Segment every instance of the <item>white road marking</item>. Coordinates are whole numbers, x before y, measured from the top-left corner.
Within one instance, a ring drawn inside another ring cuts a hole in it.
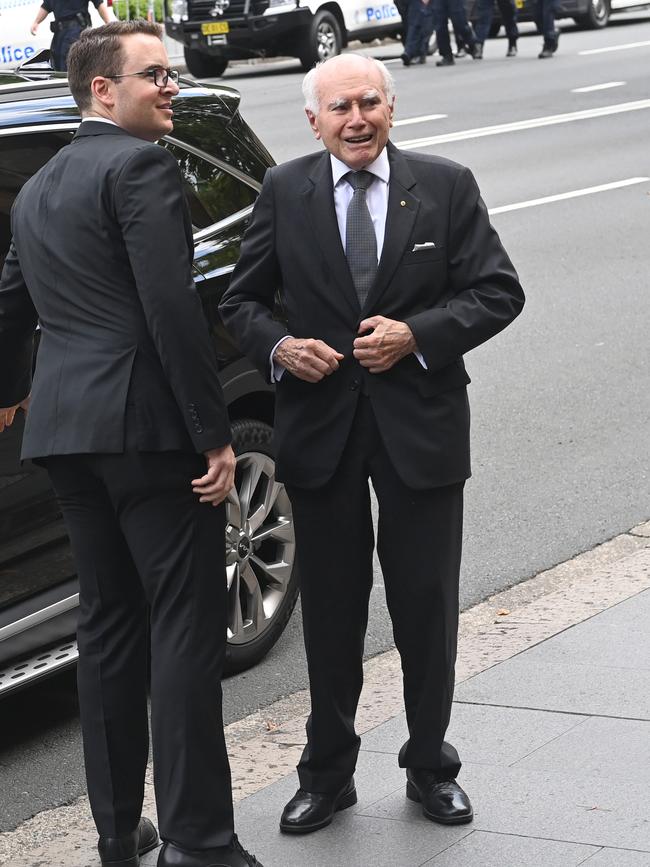
[[[585,50],[578,52],[579,55],[583,56],[615,51],[625,50],[643,47],[650,46],[650,41],[643,41],[641,42],[637,42],[612,46],[602,48]]]
[[[430,114],[432,115],[419,116],[397,120],[393,122],[393,127],[427,122],[428,121],[447,118],[449,116],[445,114]]]
[[[622,81],[613,81],[594,85],[576,88],[572,89],[571,92],[576,93],[585,93],[602,90],[613,88],[626,85],[626,82]]]
[[[498,207],[489,209],[490,215],[499,214],[563,200],[589,195],[601,192],[625,187],[650,181],[649,177],[636,177],[622,180],[554,195]]]
[[[398,148],[406,150],[446,143],[495,135],[529,129],[566,123],[650,108],[650,99],[646,99],[557,115],[546,116],[508,123],[465,130],[441,135],[408,140],[394,143]]]

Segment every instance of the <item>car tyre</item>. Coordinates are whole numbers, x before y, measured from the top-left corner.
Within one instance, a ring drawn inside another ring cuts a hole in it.
[[[304,70],[307,71],[317,64],[341,53],[342,45],[341,27],[333,14],[327,11],[320,11],[315,14],[309,27],[306,31],[300,49],[299,58]]]
[[[283,485],[275,481],[275,464],[271,447],[272,427],[257,420],[236,420],[232,425],[234,450],[237,460],[235,486],[226,502],[226,570],[228,590],[228,640],[225,673],[232,674],[253,666],[265,656],[281,636],[296,604],[299,588],[297,569],[295,565],[295,544],[291,504]]]
[[[608,24],[611,12],[611,8],[609,0],[589,0],[589,4],[585,15],[574,16],[574,20],[579,27],[583,29],[597,29],[604,28]]]
[[[185,47],[184,52],[185,61],[190,74],[196,78],[202,79],[222,76],[228,65],[228,60],[221,57],[207,54],[198,50]]]

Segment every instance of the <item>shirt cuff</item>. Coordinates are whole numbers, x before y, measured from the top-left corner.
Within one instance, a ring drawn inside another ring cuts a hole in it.
[[[281,363],[274,361],[274,355],[279,345],[292,335],[285,335],[275,344],[271,351],[269,360],[270,366],[270,374],[272,382],[279,382],[283,375],[286,369]]]
[[[426,363],[422,354],[423,353],[417,352],[413,353],[420,363],[425,370],[428,370],[428,367]]]

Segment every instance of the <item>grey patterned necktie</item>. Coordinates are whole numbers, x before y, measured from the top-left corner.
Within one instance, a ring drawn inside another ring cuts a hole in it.
[[[366,192],[375,177],[372,173],[361,170],[347,173],[343,178],[354,188],[354,194],[348,206],[346,217],[346,255],[360,305],[363,307],[376,274],[378,265],[376,236],[366,200]]]

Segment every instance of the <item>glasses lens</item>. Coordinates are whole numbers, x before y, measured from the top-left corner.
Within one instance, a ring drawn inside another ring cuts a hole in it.
[[[154,84],[158,87],[162,87],[166,86],[169,78],[168,70],[162,67],[157,67],[152,70]]]

